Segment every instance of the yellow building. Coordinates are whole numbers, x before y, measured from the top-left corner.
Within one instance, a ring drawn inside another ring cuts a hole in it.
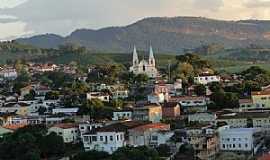
[[[253,92],[252,91],[251,95],[254,107],[257,108],[270,108],[270,91],[266,90],[263,91]]]
[[[144,121],[159,122],[161,121],[162,117],[162,109],[161,105],[157,104],[146,104],[144,105],[140,105],[135,107],[134,110],[133,114],[134,120]]]

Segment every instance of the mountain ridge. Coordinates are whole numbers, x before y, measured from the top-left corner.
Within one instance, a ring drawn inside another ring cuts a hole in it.
[[[151,42],[156,52],[169,53],[180,53],[184,51],[182,50],[195,48],[205,44],[218,43],[222,44],[227,48],[245,47],[254,44],[265,47],[270,47],[270,21],[264,20],[244,20],[234,21],[218,20],[200,17],[151,17],[149,18],[145,18],[125,26],[107,27],[95,30],[91,29],[78,29],[74,31],[68,36],[64,37],[54,34],[47,34],[32,36],[34,37],[16,39],[15,41],[25,44],[29,44],[35,46],[43,48],[55,48],[61,44],[70,43],[75,43],[87,47],[89,50],[107,52],[124,52],[122,53],[130,52],[133,45],[134,45],[143,50],[147,50]]]

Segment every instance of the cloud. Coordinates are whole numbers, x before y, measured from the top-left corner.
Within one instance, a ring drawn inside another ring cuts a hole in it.
[[[199,9],[205,10],[216,11],[220,9],[224,4],[223,0],[193,0],[193,5]]]
[[[266,8],[270,7],[270,0],[248,0],[245,2],[245,6],[249,8]]]
[[[259,19],[270,19],[270,8],[265,6],[270,6],[270,0],[0,0],[0,14],[2,18],[0,16],[0,28],[10,26],[10,33],[5,33],[4,30],[0,30],[0,38],[10,37],[11,33],[15,36],[20,36],[30,34],[35,34],[54,33],[63,35],[67,35],[76,29],[83,28],[87,28],[96,29],[108,26],[116,26],[129,24],[146,17],[166,16],[170,17],[175,16],[197,16],[220,19],[233,20],[254,18]]]
[[[17,21],[19,22],[15,22],[0,24],[0,28],[1,34],[0,40],[10,40],[15,38],[18,37],[31,34],[33,33],[30,31],[26,32],[25,29],[26,24],[23,22]]]
[[[21,4],[26,2],[28,0],[0,0],[0,8],[12,8],[17,6]]]
[[[107,26],[128,24],[133,22],[139,19],[150,16],[163,16],[171,5],[171,4],[166,1],[162,0],[141,0],[136,1],[132,0],[109,0],[62,0],[29,0],[13,8],[8,8],[0,9],[0,14],[11,15],[26,23],[26,30],[33,30],[36,34],[49,32],[56,33],[63,35],[67,35],[74,30],[80,28],[99,28]],[[137,3],[139,1],[142,3]]]

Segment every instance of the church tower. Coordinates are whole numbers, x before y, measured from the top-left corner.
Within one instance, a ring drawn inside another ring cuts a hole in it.
[[[149,65],[150,65],[154,67],[155,67],[155,60],[153,51],[152,46],[150,46],[149,57],[149,63],[148,61]]]
[[[138,54],[137,53],[136,46],[134,46],[133,55],[133,66],[137,66],[139,63]]]

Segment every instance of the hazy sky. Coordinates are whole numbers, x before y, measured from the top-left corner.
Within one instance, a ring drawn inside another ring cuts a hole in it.
[[[96,29],[109,26],[127,25],[145,17],[160,16],[167,16],[171,17],[176,16],[198,16],[211,18],[231,20],[248,19],[270,19],[270,0],[0,0],[0,39],[9,39],[24,36],[46,33],[54,33],[64,35],[64,36],[79,28],[87,28]]]

